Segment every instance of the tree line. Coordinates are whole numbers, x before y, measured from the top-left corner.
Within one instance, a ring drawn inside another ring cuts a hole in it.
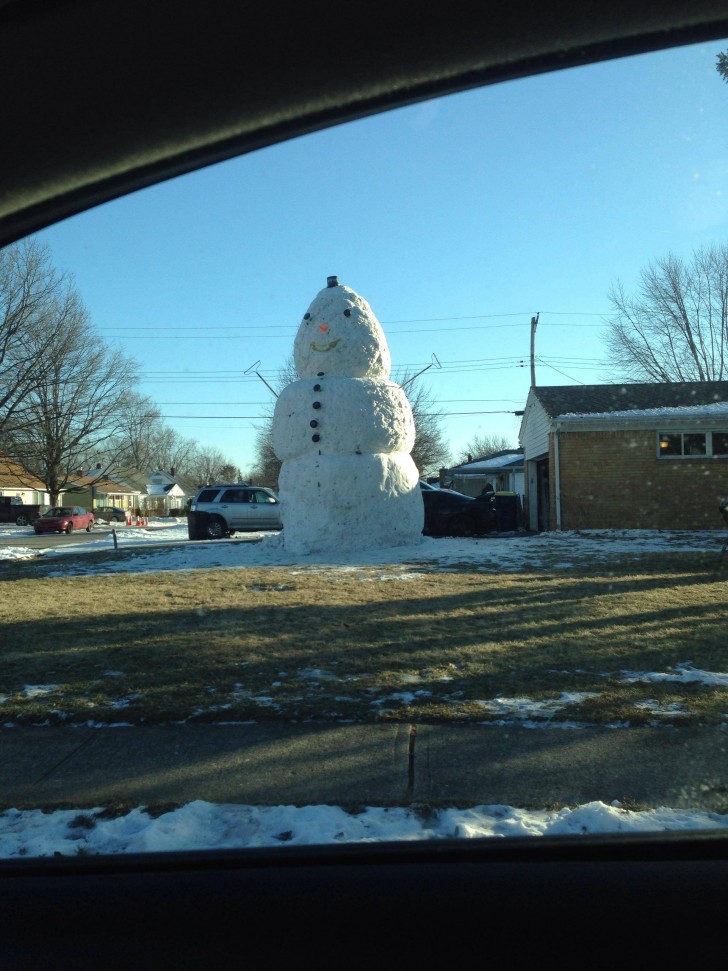
[[[186,439],[165,424],[154,401],[139,392],[139,365],[122,351],[107,344],[95,330],[71,276],[54,268],[48,248],[32,237],[0,250],[0,451],[16,459],[44,483],[53,503],[78,474],[97,467],[102,475],[112,469],[123,479],[123,471],[175,470],[199,483],[240,477],[240,470],[218,449],[200,447],[194,440]]]

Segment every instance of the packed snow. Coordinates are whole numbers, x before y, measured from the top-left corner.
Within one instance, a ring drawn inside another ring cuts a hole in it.
[[[103,808],[55,811],[10,809],[0,814],[0,858],[279,846],[502,837],[620,834],[688,830],[723,830],[728,828],[728,817],[717,813],[659,808],[637,812],[616,802],[609,805],[600,802],[555,810],[529,810],[502,805],[442,809],[422,815],[413,807],[370,807],[354,815],[337,806],[259,806],[220,804],[196,801],[154,817],[142,807],[113,818]],[[244,534],[227,541],[188,542],[186,521],[152,520],[147,527],[123,526],[101,528],[85,540],[62,541],[50,549],[30,549],[23,541],[33,535],[32,528],[0,527],[0,564],[38,558],[53,564],[53,575],[107,574],[119,571],[151,572],[253,566],[311,566],[336,572],[362,565],[382,566],[381,579],[391,578],[397,564],[423,564],[445,570],[467,563],[476,564],[485,571],[513,571],[527,566],[566,570],[584,560],[608,563],[611,557],[628,553],[692,551],[719,555],[725,538],[721,531],[626,531],[620,530],[501,535],[470,539],[424,537],[412,546],[351,553],[295,555],[285,549],[279,533]],[[625,672],[625,677],[643,680],[699,681],[725,686],[728,673],[701,671],[686,664],[670,672]],[[531,703],[526,699],[499,699],[503,707],[526,715]],[[102,560],[64,555],[105,551],[113,555]],[[113,558],[116,551],[134,550],[139,556]],[[49,690],[50,685],[35,685],[28,690]]]
[[[298,379],[285,387],[276,401],[272,427],[272,447],[282,463],[279,480],[282,516],[286,526],[283,542],[288,550],[297,553],[367,549],[386,545],[411,546],[422,533],[424,512],[419,485],[419,474],[410,454],[415,442],[415,424],[404,388],[389,380],[391,360],[383,329],[366,300],[331,276],[325,289],[319,292],[304,315],[294,342],[294,357]]]

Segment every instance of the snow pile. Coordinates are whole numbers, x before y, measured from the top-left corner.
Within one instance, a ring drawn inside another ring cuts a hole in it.
[[[610,805],[598,802],[557,810],[524,810],[502,805],[435,810],[424,815],[411,808],[368,808],[355,815],[335,806],[280,806],[262,807],[210,803],[198,800],[154,818],[141,807],[111,819],[102,809],[45,813],[39,810],[8,810],[0,814],[0,858],[163,852],[358,843],[541,836],[569,836],[728,829],[728,817],[716,813],[660,808],[638,812],[625,809],[618,801]]]

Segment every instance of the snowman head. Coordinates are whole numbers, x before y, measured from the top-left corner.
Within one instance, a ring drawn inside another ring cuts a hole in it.
[[[309,377],[323,374],[363,378],[389,378],[391,360],[386,340],[382,328],[367,302],[347,286],[339,285],[336,277],[329,277],[327,287],[319,292],[309,307],[302,320],[294,342],[294,361],[299,377]]]

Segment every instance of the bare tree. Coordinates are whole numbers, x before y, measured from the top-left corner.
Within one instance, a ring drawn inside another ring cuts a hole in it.
[[[724,380],[727,374],[728,352],[728,245],[697,249],[689,264],[671,254],[656,261],[642,271],[639,288],[634,296],[627,295],[619,282],[608,294],[613,310],[606,339],[606,344],[611,363],[620,380],[668,382]]]
[[[282,463],[274,451],[272,441],[272,429],[273,421],[272,416],[260,426],[256,434],[256,460],[251,475],[256,484],[267,486],[275,490],[278,490],[278,480]]]
[[[132,391],[121,404],[123,427],[117,462],[136,470],[151,471],[158,467],[155,457],[157,439],[163,434],[164,428],[159,407],[148,397]]]
[[[421,477],[425,478],[437,474],[440,468],[448,464],[449,458],[449,448],[444,439],[441,427],[442,415],[438,409],[431,389],[419,378],[410,381],[406,374],[402,381],[406,391],[412,411],[416,430],[415,442],[411,455]]]
[[[198,446],[194,440],[184,438],[173,429],[163,423],[155,423],[149,444],[148,471],[164,470],[172,474],[189,471],[193,463]]]
[[[123,427],[124,415],[118,403],[125,399],[136,380],[137,365],[120,351],[109,349],[90,329],[87,313],[75,291],[68,289],[63,303],[57,309],[62,318],[62,326],[47,318],[24,330],[29,354],[45,354],[45,365],[42,375],[38,375],[22,401],[23,422],[14,420],[6,431],[5,438],[13,455],[42,479],[54,504],[69,481],[89,465],[109,441],[119,436]],[[47,346],[45,323],[52,327],[56,336],[52,349]]]
[[[724,80],[728,81],[728,52],[722,52],[717,55],[717,61],[716,68],[718,72],[723,78]]]
[[[240,471],[221,450],[212,447],[196,448],[186,466],[187,474],[201,486],[217,482],[225,482],[238,481],[242,478]]]
[[[515,448],[506,437],[495,435],[477,435],[468,441],[462,454],[460,460],[461,463],[468,461],[470,456],[473,460],[485,458],[500,452]]]
[[[70,319],[76,317],[78,301],[70,278],[57,272],[52,266],[48,249],[32,237],[0,250],[0,435],[12,427],[16,428],[31,420],[25,409],[28,394],[48,372],[56,348]]]

